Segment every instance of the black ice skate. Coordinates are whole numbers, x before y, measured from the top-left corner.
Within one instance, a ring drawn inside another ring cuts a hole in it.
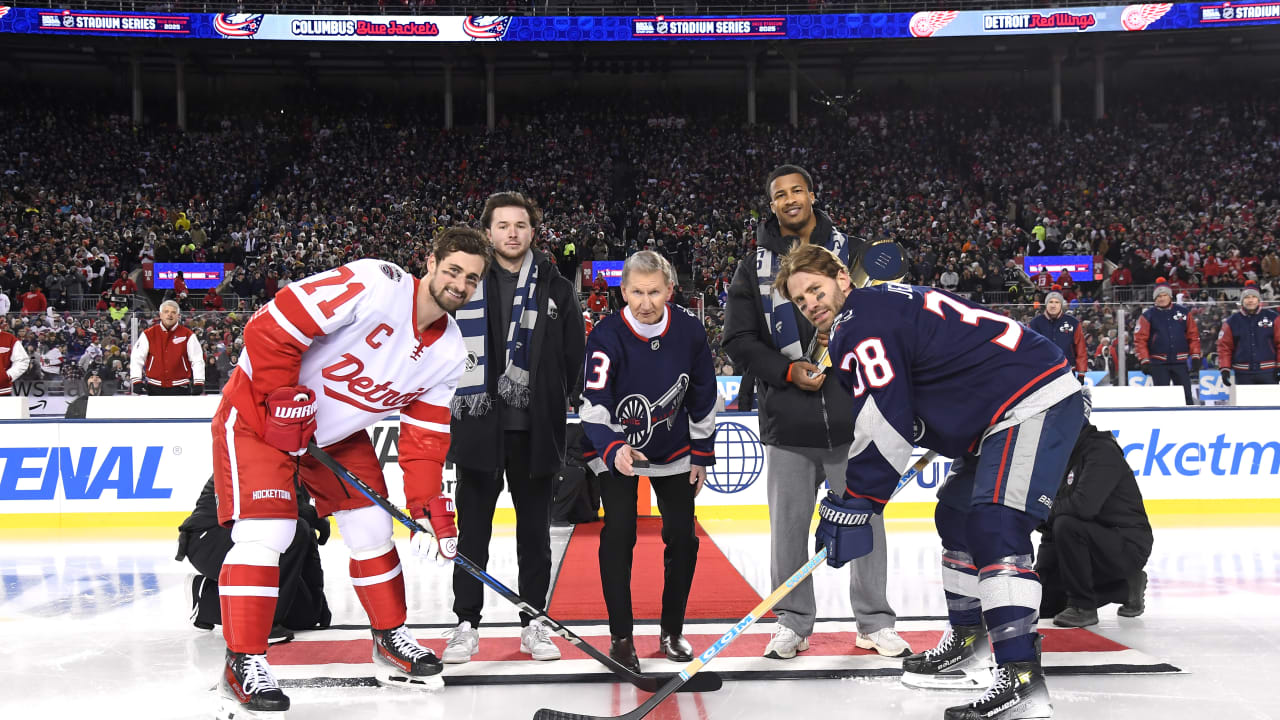
[[[925,689],[941,689],[974,690],[990,685],[992,660],[987,635],[982,625],[958,626],[949,630],[935,648],[908,656],[903,661],[902,683],[909,687]]]
[[[266,660],[266,656],[232,652],[228,650],[219,687],[219,699],[218,720],[249,720],[254,718],[275,720],[283,717],[290,706],[289,698],[283,693]]]
[[[1041,665],[1037,661],[1003,663],[994,671],[992,684],[980,698],[967,704],[949,708],[945,711],[944,720],[1046,720],[1053,717],[1053,710]]]
[[[375,676],[382,685],[432,690],[442,688],[443,682],[439,675],[444,667],[432,651],[418,644],[405,625],[389,630],[373,630],[373,659]]]

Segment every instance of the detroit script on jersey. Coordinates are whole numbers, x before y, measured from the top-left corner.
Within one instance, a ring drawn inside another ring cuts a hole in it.
[[[365,258],[295,282],[280,290],[274,299],[256,312],[245,327],[245,347],[224,393],[260,435],[265,422],[265,397],[277,388],[302,384],[314,390],[318,403],[316,441],[321,446],[336,443],[397,411],[401,416],[400,459],[408,480],[411,468],[425,472],[438,493],[441,470],[449,442],[450,419],[449,404],[466,359],[462,336],[453,318],[446,314],[420,334],[416,330],[416,293],[428,291],[426,285],[394,264]]]
[[[953,458],[977,450],[983,436],[1031,417],[1080,389],[1059,347],[1014,320],[936,288],[887,283],[873,288],[856,289],[850,294],[832,330],[829,350],[839,381],[852,394],[855,431],[847,477],[849,490],[886,502],[917,444]]]

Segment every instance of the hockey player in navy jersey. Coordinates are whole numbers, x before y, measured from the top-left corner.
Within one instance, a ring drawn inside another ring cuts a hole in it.
[[[852,393],[856,435],[849,452],[845,494],[829,494],[820,502],[817,539],[827,550],[829,563],[838,567],[871,551],[874,539],[868,519],[884,509],[917,444],[955,460],[940,490],[934,519],[943,545],[942,572],[951,629],[936,648],[904,659],[904,683],[927,687],[964,687],[971,676],[962,669],[977,665],[985,623],[997,664],[987,691],[973,702],[946,709],[946,720],[1010,720],[1053,716],[1039,658],[1038,611],[1041,585],[1033,571],[1031,533],[1047,516],[1085,416],[1080,388],[1059,348],[1011,319],[938,289],[892,283],[854,290],[847,271],[835,256],[818,246],[801,246],[786,256],[775,285],[819,330],[830,328],[830,356],[838,379]]]
[[[666,548],[659,647],[672,662],[691,662],[692,648],[682,633],[686,606],[693,577],[699,543],[694,528],[694,499],[705,481],[707,467],[713,466],[717,387],[712,356],[701,321],[670,301],[676,276],[670,264],[656,252],[642,251],[628,258],[622,271],[623,311],[605,318],[593,330],[586,345],[585,386],[580,414],[585,435],[584,451],[593,470],[602,474],[601,493],[605,514],[599,553],[601,577],[611,630],[611,657],[640,673],[632,636],[631,571],[636,534],[637,475],[649,476],[663,520],[662,535]]]

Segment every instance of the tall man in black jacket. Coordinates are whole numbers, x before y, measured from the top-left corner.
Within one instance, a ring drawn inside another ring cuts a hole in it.
[[[1097,608],[1112,602],[1122,604],[1117,613],[1126,618],[1143,614],[1146,575],[1143,569],[1151,553],[1153,536],[1136,478],[1113,434],[1086,423],[1072,452],[1066,476],[1054,500],[1050,515],[1043,528],[1035,569],[1042,579],[1041,617],[1054,616],[1054,625],[1066,627],[1085,627],[1098,623]]]
[[[515,507],[519,595],[540,608],[547,600],[551,574],[550,513],[555,478],[564,463],[567,399],[579,395],[585,339],[582,311],[570,281],[561,275],[551,259],[530,247],[542,214],[535,203],[518,192],[501,192],[488,197],[481,220],[497,258],[469,303],[454,314],[469,351],[465,370],[454,397],[449,458],[457,467],[455,498],[459,529],[458,552],[486,568],[495,507],[505,482]],[[477,652],[485,586],[456,566],[453,579],[454,611],[459,621],[441,659],[446,663],[465,663]],[[547,626],[522,614],[521,650],[537,660],[559,660],[560,652],[551,641]]]
[[[809,530],[819,488],[826,479],[838,493],[843,487],[848,454],[854,433],[851,396],[823,374],[830,363],[822,363],[826,341],[792,304],[771,288],[779,262],[795,242],[821,244],[836,253],[848,265],[859,257],[863,242],[839,232],[825,213],[814,209],[813,181],[805,169],[786,164],[772,171],[764,184],[774,216],[757,227],[757,253],[740,261],[731,284],[726,305],[723,347],[743,375],[755,376],[761,437],[765,446],[771,530],[771,585],[778,586],[811,557],[812,544]],[[910,655],[910,648],[894,631],[896,616],[886,597],[887,565],[883,519],[878,513],[872,520],[875,536],[873,553],[851,563],[850,597],[858,628],[857,645],[892,657]],[[764,655],[786,660],[807,649],[817,612],[812,580],[807,578],[773,609],[780,620]]]

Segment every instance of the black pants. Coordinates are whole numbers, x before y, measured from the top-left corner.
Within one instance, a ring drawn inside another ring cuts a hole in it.
[[[1034,569],[1041,578],[1042,592],[1040,615],[1044,618],[1056,615],[1068,606],[1095,609],[1111,603],[1127,602],[1129,588],[1127,579],[1135,575],[1145,566],[1150,552],[1136,542],[1127,538],[1124,530],[1104,527],[1095,523],[1068,516],[1060,516],[1053,519],[1049,542],[1041,541]]]
[[[631,592],[631,573],[637,534],[637,502],[638,480],[635,476],[601,475],[601,497],[605,514],[600,540],[599,557],[602,587],[608,613],[611,635],[618,637],[633,635],[633,614]],[[650,478],[663,520],[662,537],[664,544],[664,585],[662,599],[661,628],[669,633],[682,635],[686,608],[695,569],[699,544],[695,529],[695,487],[689,483],[689,472],[676,475]]]
[[[550,584],[551,566],[550,531],[550,512],[555,484],[555,474],[530,478],[529,461],[531,454],[528,432],[513,432],[504,434],[505,455],[503,468],[494,473],[458,467],[455,500],[459,533],[458,551],[483,569],[487,569],[494,514],[505,476],[515,510],[518,571],[518,594],[537,609],[544,609]],[[470,622],[473,627],[479,627],[484,598],[484,584],[456,565],[453,573],[454,611],[460,621]],[[520,622],[527,626],[532,618],[522,613]]]
[[[323,591],[323,572],[315,534],[305,520],[298,519],[294,540],[280,558],[279,592],[273,625],[282,625],[292,630],[304,630],[322,626],[328,626],[331,616]],[[221,624],[221,613],[217,579],[226,556],[233,544],[230,529],[215,527],[194,534],[186,546],[187,559],[205,579],[201,590],[196,620],[212,624]]]
[[[1266,370],[1264,371],[1242,371],[1234,372],[1232,379],[1237,385],[1258,385],[1277,384],[1277,379],[1275,371]]]
[[[1186,405],[1195,405],[1191,390],[1190,376],[1186,363],[1170,364],[1163,364],[1156,362],[1152,362],[1149,367],[1153,386],[1167,386],[1173,383],[1183,386]]]

